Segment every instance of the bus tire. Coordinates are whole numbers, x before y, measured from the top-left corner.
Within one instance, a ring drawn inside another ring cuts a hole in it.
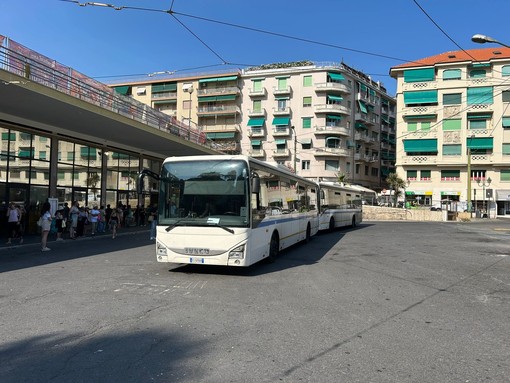
[[[279,249],[279,240],[278,233],[274,232],[271,238],[269,246],[269,254],[266,260],[269,264],[275,262],[277,255],[278,257]]]
[[[335,227],[335,222],[334,217],[331,217],[329,223],[329,230],[330,232],[334,231]]]
[[[310,223],[308,223],[306,231],[305,242],[305,243],[309,243],[311,239],[311,230]]]
[[[353,215],[352,220],[351,227],[354,228],[355,228],[357,224],[356,219],[355,215],[354,217]]]

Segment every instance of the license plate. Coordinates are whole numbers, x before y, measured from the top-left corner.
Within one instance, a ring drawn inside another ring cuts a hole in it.
[[[205,262],[204,258],[192,257],[190,257],[190,262],[188,263],[197,264],[204,264]]]

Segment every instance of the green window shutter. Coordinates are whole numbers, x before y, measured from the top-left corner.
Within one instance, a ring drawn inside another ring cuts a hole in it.
[[[483,69],[474,69],[469,72],[470,79],[471,78],[485,78],[486,76],[486,71]]]
[[[260,79],[251,80],[253,81],[253,90],[256,91],[261,91],[262,89],[262,80]]]
[[[503,91],[502,94],[502,101],[505,102],[510,102],[510,91]]]
[[[461,79],[461,70],[459,69],[452,69],[448,70],[444,70],[443,73],[443,80],[452,80]]]
[[[161,83],[157,84],[153,84],[152,87],[152,93],[172,92],[176,92],[177,90],[177,83]]]
[[[460,170],[441,170],[441,178],[459,178],[460,176]]]
[[[408,170],[407,173],[407,179],[416,179],[417,177],[417,170]]]
[[[503,143],[502,146],[502,153],[505,155],[510,155],[510,143]]]
[[[444,119],[442,123],[442,130],[445,131],[452,131],[461,130],[461,124],[462,120],[460,119]]]
[[[502,169],[500,172],[500,180],[503,181],[510,181],[510,169]]]
[[[446,105],[457,105],[462,103],[462,97],[461,99],[462,94],[460,93],[456,93],[452,94],[443,94],[443,104]]]
[[[14,133],[3,132],[2,135],[2,140],[6,140],[15,141],[16,139],[16,134]]]
[[[39,159],[44,160],[48,159],[47,158],[47,152],[45,151],[39,151]]]
[[[483,119],[484,120],[480,120],[468,119],[469,129],[486,129],[487,124],[487,120]]]
[[[467,105],[484,104],[493,104],[493,87],[476,87],[474,88],[467,88]]]
[[[413,132],[417,131],[417,122],[408,122],[407,125],[407,131],[409,132]]]
[[[251,143],[252,148],[257,149],[259,149],[261,145],[261,140],[252,140]]]
[[[345,80],[344,76],[342,74],[338,73],[328,72],[327,76],[329,77],[329,80],[333,81],[337,81],[339,82]]]
[[[437,139],[413,139],[409,140],[403,140],[404,146],[404,151],[408,153],[436,152],[437,154]]]
[[[418,91],[404,92],[404,102],[406,105],[421,104],[437,104],[438,100],[438,90],[431,90],[429,91]]]
[[[422,170],[421,169],[420,174],[421,179],[430,179],[431,177],[431,171],[429,170]]]
[[[278,90],[286,90],[287,88],[287,78],[279,78],[278,81]]]
[[[310,96],[305,96],[307,97],[303,97],[303,105],[304,107],[309,106],[313,105],[312,104],[312,97]]]
[[[368,110],[365,103],[363,101],[359,100],[358,103],[360,110],[363,113],[368,113]]]
[[[63,171],[58,171],[57,174],[57,178],[60,180],[64,180],[65,178],[65,172]]]
[[[422,122],[421,125],[421,131],[430,131],[431,125],[432,124],[428,121],[424,122]]]
[[[510,76],[510,65],[506,65],[502,67],[502,76]]]
[[[254,100],[252,105],[254,113],[255,112],[261,112],[262,110],[262,101],[260,100]]]
[[[443,155],[461,155],[462,147],[462,145],[458,144],[454,144],[456,145],[443,145]]]
[[[410,82],[414,82],[433,81],[435,78],[435,69],[433,68],[423,68],[425,69],[420,69],[404,70],[404,82],[408,83]]]
[[[503,128],[508,129],[510,128],[510,117],[508,116],[506,116],[502,118],[502,124]]]
[[[309,117],[306,117],[302,118],[302,127],[306,129],[311,128],[311,123],[312,119]]]
[[[308,87],[312,86],[312,76],[304,76],[303,79],[303,87]]]
[[[469,137],[467,138],[466,139],[467,147],[471,149],[492,149],[493,147],[493,137]]]

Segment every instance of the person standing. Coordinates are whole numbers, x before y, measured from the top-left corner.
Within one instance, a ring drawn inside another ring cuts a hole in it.
[[[47,242],[48,236],[51,226],[52,218],[50,210],[51,206],[49,202],[45,202],[42,207],[41,214],[41,251],[47,251],[52,250],[47,247]]]
[[[11,244],[11,238],[17,238],[19,234],[20,230],[21,218],[21,214],[20,210],[16,207],[14,203],[10,202],[6,215],[8,218],[8,239],[6,244]],[[23,242],[22,237],[19,242],[21,243]]]
[[[80,212],[79,208],[79,204],[78,201],[74,201],[71,208],[70,209],[69,215],[70,219],[70,238],[72,239],[76,239],[77,237],[77,233],[78,217]]]
[[[63,225],[64,219],[62,210],[57,210],[56,214],[55,215],[55,226],[57,230],[57,236],[56,241],[62,241],[63,239],[62,234],[63,236],[64,227]]]
[[[151,208],[149,214],[149,219],[151,227],[150,228],[150,240],[152,240],[156,239],[156,230],[158,217],[158,213],[157,204],[155,203]]]
[[[112,209],[110,205],[111,204],[107,204],[106,206],[105,213],[105,220],[107,228],[105,229],[110,230],[110,218],[112,213]]]
[[[119,219],[119,214],[117,209],[113,210],[112,210],[108,224],[110,228],[112,231],[112,239],[114,239],[116,238],[117,230],[120,220]]]
[[[90,212],[91,233],[91,234],[93,237],[96,233],[100,212],[97,205],[94,205]]]

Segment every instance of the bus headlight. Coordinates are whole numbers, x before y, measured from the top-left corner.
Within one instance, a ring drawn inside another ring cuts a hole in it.
[[[157,241],[156,248],[157,255],[160,255],[167,256],[167,248],[163,245]]]
[[[244,259],[245,246],[244,244],[237,247],[230,251],[229,255],[229,259]]]

